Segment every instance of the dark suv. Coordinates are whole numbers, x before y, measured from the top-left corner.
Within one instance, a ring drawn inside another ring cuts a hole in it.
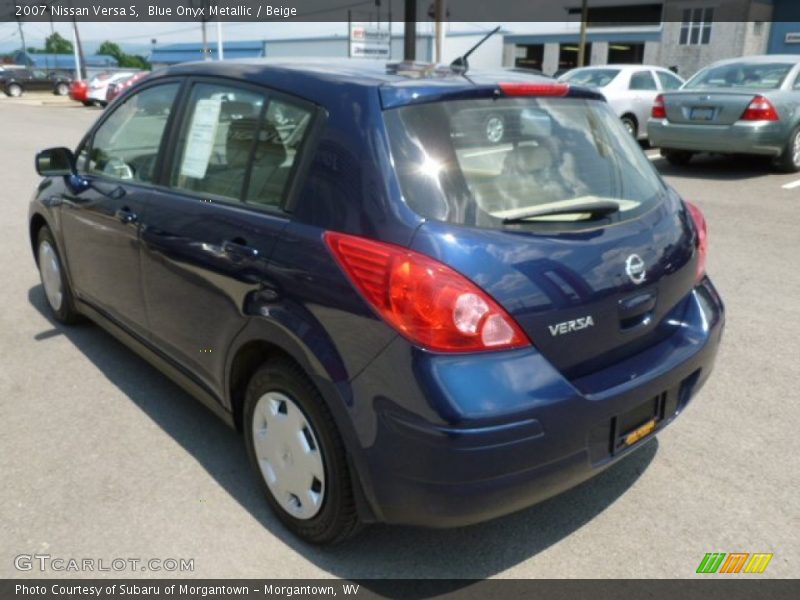
[[[375,521],[444,527],[469,524],[518,510],[575,485],[639,448],[683,411],[710,375],[723,328],[723,304],[705,272],[707,233],[702,213],[666,185],[597,91],[506,72],[461,74],[411,66],[390,72],[360,63],[285,63],[265,61],[228,61],[178,65],[153,74],[118,98],[74,151],[55,147],[36,156],[42,180],[30,208],[30,240],[54,318],[66,324],[87,315],[163,370],[232,426],[241,430],[267,500],[283,522],[298,535],[317,544],[342,540],[362,523]],[[503,115],[503,139],[486,139],[487,115]]]
[[[16,97],[20,96],[27,91],[51,91],[55,94],[63,96],[68,94],[71,77],[64,71],[49,71],[37,69],[17,68],[5,68],[0,71],[0,87],[7,96]]]

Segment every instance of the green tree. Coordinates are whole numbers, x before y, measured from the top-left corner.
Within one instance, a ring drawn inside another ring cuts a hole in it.
[[[110,41],[105,41],[97,48],[97,54],[109,55],[116,59],[120,67],[142,69],[149,69],[151,64],[143,57],[139,55],[133,55],[125,53],[118,44]]]
[[[108,41],[104,41],[98,48],[96,54],[107,55],[114,57],[119,63],[124,54],[121,48],[118,44]]]
[[[73,43],[63,37],[59,33],[55,32],[46,38],[44,51],[47,53],[62,54],[71,54],[73,51]]]

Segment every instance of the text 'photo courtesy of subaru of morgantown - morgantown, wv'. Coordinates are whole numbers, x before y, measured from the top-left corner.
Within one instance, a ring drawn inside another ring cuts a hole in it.
[[[682,136],[696,80],[677,92],[673,76],[649,71],[667,116],[657,120],[637,109],[634,128],[590,81],[596,73],[578,72],[559,80],[501,69],[469,71],[404,63],[275,60],[200,61],[158,69],[120,92],[74,151],[60,146],[38,152],[35,165],[42,178],[29,209],[29,237],[50,312],[64,326],[88,316],[169,375],[242,435],[268,505],[288,529],[318,545],[344,540],[368,523],[453,527],[485,521],[535,504],[587,480],[643,446],[682,413],[712,372],[724,325],[723,304],[705,270],[708,242],[704,214],[664,182],[635,139],[647,133],[672,153],[699,150],[700,144]],[[745,102],[742,92],[721,88],[707,102],[713,123]],[[780,110],[782,88],[747,110]],[[715,65],[700,81],[726,79]],[[629,72],[602,75],[630,85]],[[767,143],[752,134],[748,150]],[[761,79],[778,77],[771,62]]]

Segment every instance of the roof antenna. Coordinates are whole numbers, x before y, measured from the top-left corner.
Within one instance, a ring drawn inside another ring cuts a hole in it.
[[[470,49],[463,55],[457,58],[449,65],[452,72],[462,75],[466,74],[469,68],[468,57],[476,50],[490,37],[496,33],[502,28],[498,26],[488,33]]]

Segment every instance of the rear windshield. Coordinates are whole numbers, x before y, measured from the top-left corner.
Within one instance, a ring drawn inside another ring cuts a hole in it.
[[[595,87],[605,87],[620,73],[620,69],[579,69],[569,72],[560,78],[563,81],[567,81],[574,84]]]
[[[605,102],[573,98],[527,98],[512,98],[448,101],[397,108],[384,113],[394,160],[404,196],[411,209],[425,218],[484,228],[504,228],[508,219],[517,219],[532,212],[559,210],[575,205],[611,201],[617,203],[619,211],[604,218],[619,221],[643,214],[658,202],[665,188],[648,159]],[[520,226],[554,226],[554,222],[580,228],[593,222],[591,214],[567,213],[526,218]]]
[[[780,86],[794,65],[789,63],[736,63],[707,68],[696,75],[685,85],[684,89],[713,88],[733,88],[776,89]]]

